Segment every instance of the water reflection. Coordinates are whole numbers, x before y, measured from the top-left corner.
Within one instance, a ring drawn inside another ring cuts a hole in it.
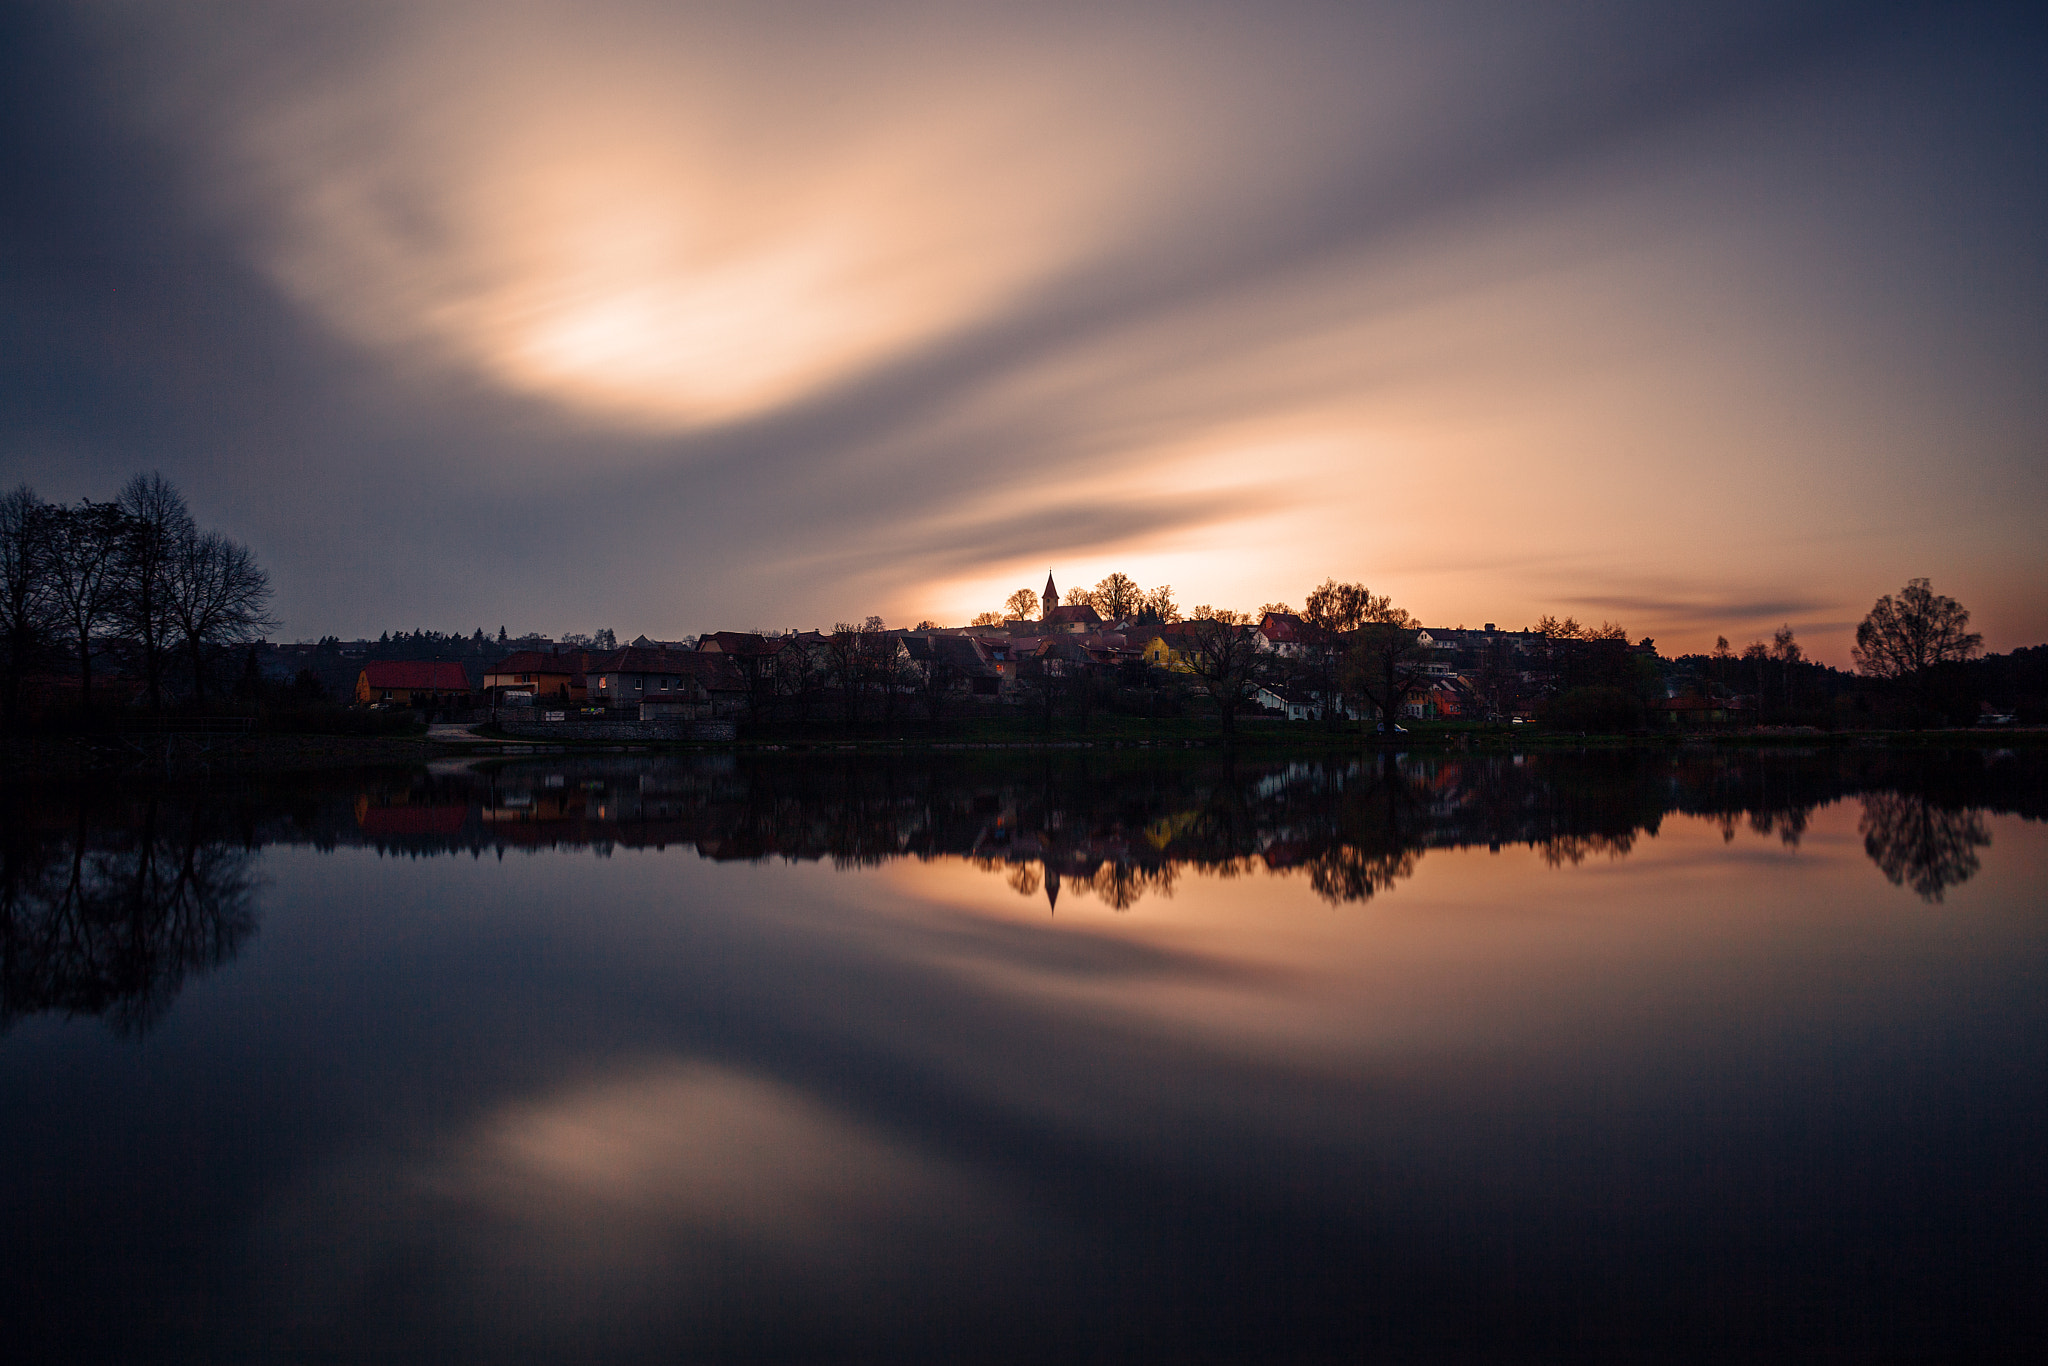
[[[253,851],[217,829],[217,810],[211,803],[145,798],[132,805],[99,806],[80,800],[69,813],[9,811],[0,841],[0,1032],[22,1017],[44,1012],[103,1017],[120,1034],[141,1033],[165,1013],[187,978],[225,964],[255,929]]]
[[[2,793],[7,1015],[95,1012],[125,1030],[160,1017],[181,983],[245,948],[141,1048],[100,1028],[19,1027],[0,1051],[0,1252],[24,1270],[0,1305],[16,1355],[53,1360],[1532,1360],[1733,1358],[1960,1359],[2039,1315],[2048,1063],[2041,898],[2048,837],[2006,814],[2042,815],[2048,765],[2026,755],[1712,752],[1358,758],[1266,763],[1100,750],[844,758],[565,755],[245,788]]]
[[[791,858],[859,868],[901,858],[963,857],[1056,914],[1062,897],[1088,896],[1119,912],[1172,893],[1182,874],[1305,876],[1318,896],[1337,904],[1370,900],[1412,876],[1429,849],[1530,846],[1553,868],[1624,857],[1672,812],[1717,819],[1728,841],[1741,825],[1797,849],[1818,806],[1861,796],[1866,850],[1886,877],[1932,901],[1976,872],[1984,809],[2042,815],[2040,763],[2015,755],[1850,753],[1702,752],[1490,757],[1388,756],[1257,764],[1095,753],[996,759],[897,756],[838,759],[561,757],[409,779],[355,793],[351,827],[339,833],[397,855],[549,848],[689,848],[714,861]]]
[[[19,794],[7,805],[0,871],[0,1028],[39,1012],[103,1016],[119,1032],[145,1031],[191,976],[227,962],[256,927],[250,859],[262,844],[367,845],[397,857],[570,848],[686,848],[709,860],[826,860],[845,868],[903,859],[963,858],[1057,915],[1062,898],[1089,897],[1119,913],[1172,894],[1183,875],[1301,877],[1330,904],[1365,902],[1412,876],[1429,850],[1528,845],[1554,868],[1626,856],[1672,812],[1718,819],[1726,840],[1742,825],[1796,848],[1817,806],[1858,797],[1864,850],[1886,879],[1934,903],[1979,872],[1986,811],[2048,812],[2040,761],[2026,755],[1942,754],[1637,753],[1479,758],[1398,756],[1255,764],[1116,753],[938,757],[785,758],[576,756],[302,784],[283,792],[154,794],[109,801],[105,792]]]
[[[1981,812],[1974,810],[1942,810],[1920,795],[1896,791],[1868,793],[1862,797],[1863,814],[1859,826],[1866,852],[1893,885],[1908,885],[1926,901],[1941,903],[1947,889],[1967,881],[1980,870],[1976,850],[1991,843]]]

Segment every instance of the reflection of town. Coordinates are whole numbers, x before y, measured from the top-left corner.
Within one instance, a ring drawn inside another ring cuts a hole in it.
[[[370,848],[398,857],[571,848],[685,850],[713,860],[829,860],[842,867],[935,857],[966,859],[1052,909],[1080,894],[1122,911],[1172,890],[1183,874],[1298,876],[1333,904],[1366,900],[1411,874],[1431,849],[1529,846],[1554,865],[1625,854],[1673,812],[1716,819],[1730,839],[1740,827],[1796,845],[1817,805],[1855,798],[1865,850],[1886,879],[1933,902],[1978,871],[1987,811],[2048,815],[2048,766],[2039,755],[2000,753],[1621,752],[1519,757],[1376,758],[1267,764],[1084,751],[1045,751],[1028,756],[555,756],[531,762],[218,790],[156,792],[120,784],[58,793],[19,791],[0,796],[0,1031],[29,1014],[101,1016],[122,1032],[140,1032],[164,1013],[186,979],[227,963],[256,929],[254,855],[268,843]]]
[[[1871,856],[1891,879],[1931,899],[1971,875],[1987,835],[1973,805],[2038,811],[2038,763],[2018,756],[1636,751],[1519,757],[1386,757],[1260,764],[1120,758],[1112,754],[1051,752],[1029,759],[683,757],[562,756],[552,761],[428,775],[356,795],[353,833],[391,852],[566,847],[689,849],[710,860],[813,859],[858,866],[902,858],[963,857],[1057,908],[1061,895],[1089,894],[1120,910],[1171,888],[1182,873],[1301,875],[1331,902],[1366,900],[1409,874],[1431,848],[1530,846],[1552,865],[1625,854],[1672,811],[1718,819],[1730,839],[1741,826],[1796,846],[1816,805],[1858,795]]]

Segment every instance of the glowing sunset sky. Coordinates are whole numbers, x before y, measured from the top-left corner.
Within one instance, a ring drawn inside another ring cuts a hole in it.
[[[0,22],[0,478],[61,499],[108,495],[131,470],[159,467],[273,570],[287,637],[408,627],[683,632],[854,619],[962,621],[1055,570],[1063,587],[1119,569],[1192,605],[1295,601],[1327,575],[1364,581],[1438,625],[1525,624],[1546,611],[1618,620],[1672,652],[1791,624],[1830,663],[1873,598],[1923,574],[1971,607],[1992,649],[2048,640],[2048,38],[2031,8],[1849,4],[687,4],[13,4]]]

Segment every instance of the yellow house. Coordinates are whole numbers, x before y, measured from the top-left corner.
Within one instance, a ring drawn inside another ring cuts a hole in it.
[[[1192,643],[1182,631],[1153,631],[1145,640],[1141,655],[1148,666],[1157,666],[1183,672],[1191,671],[1190,661],[1194,652]]]
[[[495,696],[507,691],[532,692],[538,699],[582,701],[586,695],[585,669],[586,653],[581,651],[517,651],[492,667],[484,674],[483,689]]]

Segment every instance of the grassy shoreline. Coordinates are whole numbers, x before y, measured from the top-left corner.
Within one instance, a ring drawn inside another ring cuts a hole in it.
[[[228,736],[47,735],[0,738],[0,773],[15,777],[87,772],[272,773],[416,766],[437,759],[566,752],[819,754],[1100,749],[1225,749],[1260,757],[1307,756],[1393,751],[1501,753],[1612,749],[1669,750],[1683,747],[1926,748],[2048,746],[2048,728],[1905,731],[1758,731],[1709,734],[1595,735],[1493,725],[1421,724],[1393,737],[1329,732],[1302,724],[1252,723],[1227,739],[1213,722],[1099,716],[1085,727],[974,721],[846,732],[820,729],[761,734],[728,743],[534,741],[482,731],[485,742],[445,742],[421,736],[258,734]]]

